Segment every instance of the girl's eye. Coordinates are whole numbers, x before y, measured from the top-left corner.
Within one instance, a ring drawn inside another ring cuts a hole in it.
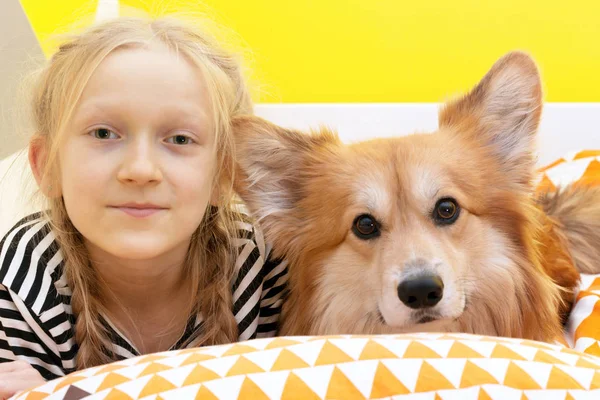
[[[91,131],[90,134],[94,136],[95,138],[103,140],[112,139],[118,139],[119,137],[118,135],[109,129],[105,128],[99,128]]]
[[[168,137],[167,142],[178,145],[184,145],[189,144],[193,142],[193,140],[187,136],[183,135],[175,135],[169,138]]]

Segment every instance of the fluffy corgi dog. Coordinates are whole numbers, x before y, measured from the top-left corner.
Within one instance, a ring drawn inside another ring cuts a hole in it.
[[[580,272],[600,271],[600,190],[571,187],[539,199],[533,195],[534,141],[542,109],[542,89],[537,67],[528,55],[516,51],[501,58],[470,93],[445,105],[439,114],[439,130],[433,133],[367,141],[350,145],[343,144],[334,132],[324,129],[309,134],[285,129],[252,115],[234,120],[237,164],[236,190],[260,223],[276,254],[289,262],[290,288],[284,305],[280,335],[401,333],[419,331],[463,332],[551,341],[561,334],[563,317],[568,313]]]

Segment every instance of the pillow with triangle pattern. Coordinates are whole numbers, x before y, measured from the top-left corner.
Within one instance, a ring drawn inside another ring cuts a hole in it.
[[[600,356],[600,275],[582,274],[580,286],[566,326],[563,344],[572,348],[593,355]],[[570,184],[589,186],[600,186],[600,150],[587,149],[571,152],[540,169],[537,177],[536,188],[538,193],[553,192]]]
[[[76,372],[17,395],[15,399],[150,399],[154,400],[189,399],[396,399],[400,400],[499,399],[505,400],[542,399],[600,399],[600,357],[578,352],[561,345],[521,340],[463,334],[424,334],[372,336],[286,337],[251,340],[234,344],[166,352],[138,357]]]
[[[581,150],[571,152],[549,164],[539,169],[536,183],[538,192],[553,191],[572,183],[577,184],[596,186],[600,184],[600,150]]]

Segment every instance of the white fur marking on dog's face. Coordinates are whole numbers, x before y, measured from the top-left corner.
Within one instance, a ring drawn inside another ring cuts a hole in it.
[[[435,196],[438,195],[440,188],[440,178],[438,173],[430,168],[414,168],[412,171],[411,178],[412,194],[418,202],[427,204],[433,201],[434,202]]]
[[[392,200],[390,192],[386,186],[385,179],[377,174],[371,174],[367,177],[366,177],[357,183],[355,191],[356,195],[356,204],[370,212],[376,213],[380,216],[388,214],[392,206]]]

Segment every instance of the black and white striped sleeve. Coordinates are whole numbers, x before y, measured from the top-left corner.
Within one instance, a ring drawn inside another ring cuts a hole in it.
[[[266,244],[261,229],[247,221],[240,221],[238,225],[239,229],[239,237],[236,242],[239,249],[239,253],[235,268],[236,272],[233,284],[233,312],[238,325],[239,341],[262,337],[270,337],[276,334],[282,300],[284,295],[287,281],[287,272],[286,263],[269,259],[270,249]]]
[[[48,223],[39,215],[33,215],[19,222],[4,238],[0,243],[0,362],[12,361],[17,359],[26,361],[40,372],[45,379],[52,379],[74,370],[76,347],[73,339],[69,305],[62,301],[57,283],[62,263],[62,257]]]
[[[261,254],[260,261],[260,297],[258,302],[256,332],[254,337],[274,337],[277,333],[279,320],[283,301],[286,294],[288,276],[287,261],[280,259],[276,259],[272,258],[271,245],[266,242],[260,227],[254,225],[254,241]]]
[[[52,338],[51,333],[46,330],[43,322],[24,305],[13,291],[0,284],[0,362],[19,360],[27,361],[31,365],[47,380],[65,375],[57,343]]]
[[[269,255],[263,267],[264,276],[263,280],[257,333],[257,337],[274,337],[277,333],[281,309],[287,290],[288,272],[286,260],[276,259],[270,257],[271,252],[267,251]]]

